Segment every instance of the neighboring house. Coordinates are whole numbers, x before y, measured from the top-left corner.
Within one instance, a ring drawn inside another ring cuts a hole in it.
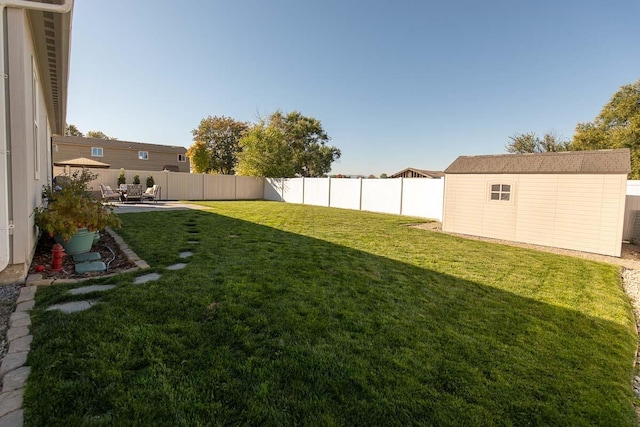
[[[445,171],[443,231],[473,235],[616,256],[621,254],[627,175],[630,170],[630,149],[529,154],[516,154],[485,156],[460,156]]]
[[[0,63],[0,106],[0,283],[25,277],[36,246],[38,237],[33,214],[34,208],[42,204],[42,187],[51,183],[51,153],[50,136],[64,132],[66,115],[70,36],[73,4],[72,0],[50,2],[3,0],[1,6],[0,32],[2,55]]]
[[[407,168],[390,176],[390,178],[419,178],[438,179],[444,177],[444,172],[438,171],[423,170],[419,169],[411,168]]]
[[[84,158],[102,163],[113,169],[156,171],[168,170],[176,172],[190,172],[190,164],[186,154],[187,149],[183,147],[114,140],[108,140],[67,136],[54,136],[53,141],[53,161],[55,165],[64,166]]]

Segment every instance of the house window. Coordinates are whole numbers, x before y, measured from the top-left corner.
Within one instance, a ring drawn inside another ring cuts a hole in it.
[[[510,201],[511,197],[511,184],[491,184],[490,200],[494,201]]]
[[[138,154],[138,158],[141,160],[148,160],[149,156],[147,151],[139,151]]]
[[[101,147],[92,147],[91,150],[91,156],[96,157],[103,157],[103,148]]]
[[[40,178],[40,159],[39,132],[39,85],[35,61],[32,56],[32,102],[33,124],[33,129],[34,165],[34,178],[39,181]]]
[[[182,154],[178,154],[178,162],[186,162],[186,156]]]

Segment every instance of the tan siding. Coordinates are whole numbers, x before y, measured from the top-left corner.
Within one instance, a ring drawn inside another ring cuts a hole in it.
[[[54,142],[53,158],[54,162],[58,162],[83,157],[99,161],[111,165],[111,169],[130,169],[160,171],[167,165],[177,166],[180,172],[189,172],[189,162],[178,162],[178,153],[171,153],[155,151],[153,144],[148,148],[142,148],[135,147],[130,150],[111,146],[109,145],[109,141],[99,141],[93,145],[88,146],[84,145],[71,144],[59,141]],[[103,157],[91,157],[91,151],[92,147],[99,147],[103,148]],[[148,160],[140,160],[138,157],[138,151],[148,151]]]
[[[508,174],[488,175],[447,175],[445,183],[445,205],[443,229],[448,231],[598,253],[616,256],[620,255],[624,217],[624,204],[626,188],[626,175],[588,175],[582,174],[514,175]],[[514,184],[513,204],[492,202],[488,200],[487,191],[492,182]],[[636,208],[640,210],[640,199]]]

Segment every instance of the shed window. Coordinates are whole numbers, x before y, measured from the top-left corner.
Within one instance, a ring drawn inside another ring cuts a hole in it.
[[[182,154],[178,154],[178,162],[186,162],[186,156]]]
[[[139,151],[138,154],[138,158],[141,160],[148,160],[149,156],[147,151]]]
[[[96,157],[103,157],[103,148],[101,147],[92,147],[91,150],[91,156]]]
[[[503,201],[509,201],[511,194],[511,184],[491,184],[490,200]]]

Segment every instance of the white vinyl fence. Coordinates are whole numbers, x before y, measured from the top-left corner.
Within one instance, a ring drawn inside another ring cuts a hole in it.
[[[270,200],[312,205],[412,216],[442,220],[444,179],[409,178],[383,179],[310,178],[265,178],[264,199]]]
[[[196,174],[164,171],[147,171],[125,170],[126,183],[133,183],[133,179],[136,174],[139,176],[141,184],[145,184],[148,176],[152,176],[155,184],[160,186],[159,200],[252,200],[264,198],[264,178],[229,175]],[[99,184],[104,184],[116,189],[118,177],[120,173],[120,169],[100,169],[90,168],[91,172],[98,174],[98,178],[90,183],[91,191],[100,192]],[[65,167],[54,167],[54,176],[65,174]],[[72,168],[66,172],[71,173],[82,168]]]

